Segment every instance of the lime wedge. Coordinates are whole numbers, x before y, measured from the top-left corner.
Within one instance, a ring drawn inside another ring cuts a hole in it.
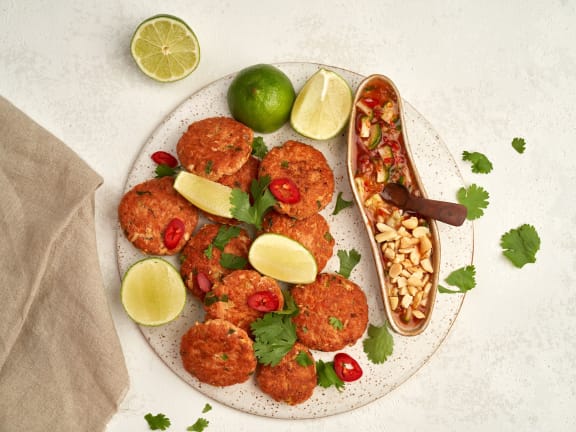
[[[137,28],[131,40],[131,54],[139,67],[148,77],[161,82],[172,82],[186,77],[196,69],[200,60],[200,46],[195,34],[187,24],[179,18],[169,15],[156,15],[142,22]]]
[[[122,280],[121,293],[122,305],[130,318],[139,324],[147,326],[156,326],[168,323],[178,317],[183,310],[186,300],[186,288],[178,271],[172,264],[160,258],[145,258],[132,265],[126,272]]]
[[[313,255],[300,243],[288,237],[282,235],[271,233],[265,233],[260,235],[253,241],[249,251],[248,259],[250,263],[256,270],[265,275],[284,282],[293,283],[310,283],[315,280],[317,273],[317,264]]]
[[[353,93],[348,83],[337,73],[326,69],[320,69],[308,79],[296,97],[292,110],[290,122],[294,130],[305,137],[317,140],[325,140],[333,137],[342,131],[347,124],[351,112],[353,101]]]
[[[186,171],[180,171],[176,177],[173,188],[198,208],[206,212],[214,215],[228,218],[232,218],[231,209],[231,201],[232,188]]]

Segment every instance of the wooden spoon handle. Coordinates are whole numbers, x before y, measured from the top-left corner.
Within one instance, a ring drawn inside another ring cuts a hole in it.
[[[463,205],[454,203],[434,200],[411,196],[405,207],[407,210],[411,210],[419,213],[423,215],[454,226],[458,226],[462,225],[466,218],[467,214],[467,208]]]

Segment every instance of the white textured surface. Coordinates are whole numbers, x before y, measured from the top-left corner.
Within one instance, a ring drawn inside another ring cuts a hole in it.
[[[382,73],[394,79],[404,97],[430,121],[456,159],[467,183],[478,183],[492,194],[485,216],[475,223],[477,286],[467,297],[454,329],[430,362],[406,383],[378,401],[351,412],[317,420],[287,421],[247,415],[211,401],[214,409],[203,416],[211,421],[208,431],[256,431],[272,429],[289,432],[338,431],[566,431],[576,429],[576,263],[574,227],[576,223],[574,146],[576,135],[576,3],[569,1],[452,2],[448,1],[305,1],[275,2],[247,1],[122,1],[103,0],[99,2],[0,0],[0,93],[74,149],[106,180],[97,193],[97,228],[102,270],[132,381],[130,392],[108,428],[109,432],[147,430],[143,415],[162,411],[172,419],[172,430],[184,430],[196,420],[207,399],[173,374],[151,350],[134,324],[124,315],[118,300],[119,281],[115,256],[116,207],[129,169],[147,138],[163,118],[193,92],[218,78],[258,62],[308,61],[334,65],[363,74]],[[127,52],[131,33],[141,20],[162,11],[180,16],[190,24],[200,40],[203,60],[195,73],[183,81],[166,85],[154,83],[139,73]],[[500,255],[500,234],[523,223],[535,224],[543,241],[537,263],[516,270]],[[459,156],[463,150],[484,152],[495,165],[490,175],[473,174]],[[527,151],[520,156],[509,145],[514,136],[526,137]]]

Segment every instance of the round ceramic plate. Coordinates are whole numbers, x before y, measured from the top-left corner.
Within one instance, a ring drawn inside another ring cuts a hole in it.
[[[425,332],[415,337],[404,337],[394,334],[394,352],[384,364],[371,364],[363,350],[362,337],[355,345],[344,350],[358,360],[365,373],[360,380],[346,385],[342,393],[333,387],[326,389],[317,386],[311,399],[301,405],[291,406],[276,402],[258,389],[254,378],[242,384],[221,388],[201,383],[182,368],[179,352],[180,338],[195,322],[204,320],[204,313],[200,302],[189,294],[185,310],[178,319],[162,327],[140,327],[144,337],[169,368],[196,390],[228,406],[253,414],[272,417],[295,419],[322,417],[352,410],[384,396],[406,380],[425,364],[443,342],[455,320],[463,302],[465,295],[439,294],[433,317]],[[346,132],[328,141],[316,142],[304,138],[295,133],[288,124],[276,132],[262,136],[268,148],[282,144],[287,140],[298,140],[312,145],[323,152],[334,171],[336,183],[333,201],[322,213],[330,225],[332,234],[336,241],[335,252],[324,272],[338,272],[339,262],[336,251],[356,249],[363,257],[349,277],[365,290],[368,299],[370,324],[379,326],[385,323],[383,306],[369,244],[361,217],[354,207],[345,209],[336,215],[332,215],[337,194],[341,191],[345,200],[353,200],[346,172]],[[189,97],[160,124],[145,144],[135,163],[125,186],[125,191],[154,176],[155,165],[149,157],[154,151],[164,150],[176,155],[176,144],[191,122],[213,116],[230,116],[226,101],[226,94],[234,73],[216,81]],[[406,126],[416,164],[430,199],[453,200],[463,181],[453,158],[433,128],[409,103],[405,102]],[[452,271],[471,263],[473,252],[473,226],[468,222],[457,228],[439,223],[442,256],[440,282]],[[339,73],[354,91],[364,76],[334,67],[309,63],[282,63],[276,65],[290,77],[297,92],[312,74],[323,67]],[[132,246],[118,228],[117,245],[119,271],[122,275],[130,265],[142,257],[141,253]],[[332,361],[334,354],[314,351],[315,360]],[[177,257],[167,258],[177,265]]]

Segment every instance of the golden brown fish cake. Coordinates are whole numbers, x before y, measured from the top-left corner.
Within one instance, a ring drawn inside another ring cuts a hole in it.
[[[174,180],[171,176],[147,180],[135,186],[122,197],[118,209],[118,214],[120,225],[127,239],[137,248],[146,254],[159,255],[174,255],[182,249],[191,236],[198,222],[198,210],[172,187]],[[164,232],[173,219],[179,219],[185,224],[182,236],[175,246],[170,249],[164,244]]]
[[[310,145],[295,141],[287,141],[282,145],[271,149],[261,161],[259,173],[259,177],[269,176],[272,181],[276,179],[288,179],[295,183],[300,193],[300,201],[291,204],[279,201],[275,207],[278,212],[298,219],[302,219],[317,213],[328,205],[332,198],[334,190],[334,175],[324,156],[321,152]]]
[[[185,246],[181,254],[181,263],[180,272],[186,285],[193,294],[198,298],[203,299],[206,293],[214,283],[218,282],[226,275],[232,272],[234,269],[225,268],[221,263],[221,258],[223,253],[235,255],[243,258],[247,260],[248,252],[251,240],[246,230],[240,228],[239,235],[229,240],[222,250],[217,247],[211,246],[219,231],[224,225],[214,224],[205,224],[198,230]],[[203,278],[207,279],[207,287],[206,280],[202,281]]]
[[[254,157],[250,157],[246,163],[241,167],[239,171],[231,175],[226,175],[220,178],[218,182],[232,188],[238,188],[247,193],[249,193],[252,180],[257,179],[260,161]],[[239,222],[234,219],[217,216],[205,213],[208,219],[218,223],[235,225]]]
[[[296,329],[298,340],[311,349],[326,351],[336,351],[353,344],[363,335],[368,323],[368,308],[366,295],[358,285],[338,274],[321,273],[317,276],[316,281],[310,284],[294,286],[291,291],[294,300],[299,309],[298,315],[293,318]]]
[[[260,366],[256,373],[256,379],[259,386],[262,391],[272,397],[274,400],[292,405],[296,405],[304,402],[311,397],[317,384],[317,377],[315,363],[313,356],[306,346],[297,342],[294,346],[283,358],[276,366]],[[301,364],[303,355],[308,357],[309,364]],[[296,359],[300,356],[300,362]]]
[[[253,130],[231,118],[225,117],[213,117],[197,121],[189,125],[188,129],[179,140],[177,144],[177,154],[181,164],[185,169],[195,174],[215,181],[226,175],[231,175],[237,172],[247,161],[251,154],[253,137]]]
[[[283,235],[291,238],[299,242],[313,254],[317,264],[318,272],[322,271],[333,254],[333,250],[335,241],[330,232],[330,228],[326,220],[321,214],[317,213],[304,219],[296,219],[286,215],[281,214],[275,211],[270,211],[264,218],[262,226],[264,232],[269,232]]]
[[[180,353],[185,370],[202,382],[215,386],[227,386],[247,381],[255,371],[257,362],[253,349],[253,342],[245,331],[229,322],[217,319],[194,324],[181,338]]]
[[[236,325],[244,330],[249,334],[251,333],[250,324],[257,319],[261,318],[266,312],[257,311],[249,305],[249,298],[256,293],[269,292],[275,299],[278,303],[276,308],[271,310],[282,310],[284,302],[281,289],[276,280],[269,277],[260,275],[259,273],[253,270],[236,270],[224,277],[221,282],[215,284],[205,300],[211,297],[217,300],[213,302],[205,302],[206,319],[224,319]]]

